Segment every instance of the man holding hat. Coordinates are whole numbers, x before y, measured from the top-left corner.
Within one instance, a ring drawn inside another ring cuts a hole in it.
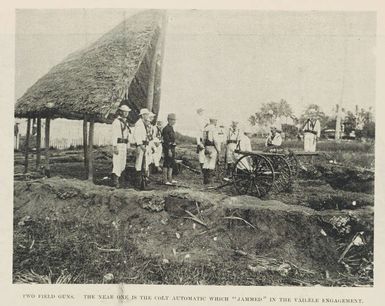
[[[135,125],[134,136],[134,140],[136,144],[136,162],[135,160],[136,178],[138,188],[140,184],[142,167],[143,165],[146,175],[148,172],[148,166],[149,162],[146,158],[146,153],[148,149],[149,142],[148,135],[148,126],[150,111],[146,108],[141,109],[139,114],[140,118]]]
[[[118,188],[120,184],[119,179],[126,166],[127,151],[129,140],[128,142],[129,133],[131,132],[126,119],[129,113],[130,109],[127,105],[121,105],[118,109],[116,117],[112,124],[112,136],[113,156],[112,183],[114,187]]]
[[[304,151],[307,152],[315,152],[316,150],[316,144],[317,138],[319,138],[320,137],[321,129],[320,123],[316,116],[316,112],[315,109],[310,109],[309,112],[309,117],[310,117],[305,123],[302,130],[303,130],[304,134]]]
[[[169,185],[173,185],[177,183],[177,181],[173,180],[172,175],[173,169],[175,165],[175,149],[176,145],[175,140],[175,132],[173,127],[176,122],[176,116],[174,113],[170,113],[167,118],[168,124],[163,128],[162,132],[163,144],[162,143],[163,149],[164,160],[163,165],[163,180],[164,184]]]
[[[209,120],[209,124],[204,128],[203,133],[204,153],[203,175],[203,184],[209,184],[211,180],[212,173],[214,172],[219,154],[220,154],[220,144],[217,127],[217,119],[211,116]]]

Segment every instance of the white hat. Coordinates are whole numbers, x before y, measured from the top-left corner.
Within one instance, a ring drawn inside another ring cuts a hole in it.
[[[121,105],[118,109],[122,111],[129,112],[130,110],[130,108],[126,105]]]
[[[141,116],[142,115],[146,114],[150,114],[150,111],[146,108],[142,108],[140,111],[139,115]]]

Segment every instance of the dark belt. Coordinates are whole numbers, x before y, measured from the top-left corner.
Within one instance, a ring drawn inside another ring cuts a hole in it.
[[[138,147],[141,145],[149,145],[149,141],[146,140],[141,143],[143,144],[136,144],[137,148]]]
[[[313,134],[317,134],[317,132],[312,130],[304,130],[304,132],[312,133]]]
[[[117,138],[117,143],[122,143],[127,144],[128,143],[128,139],[121,138]]]
[[[227,140],[227,144],[233,143],[235,144],[238,142],[235,140]]]

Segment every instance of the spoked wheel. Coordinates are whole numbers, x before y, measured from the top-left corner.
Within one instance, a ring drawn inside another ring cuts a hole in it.
[[[242,195],[246,195],[246,194],[258,197],[262,197],[266,195],[270,190],[274,182],[274,170],[272,165],[268,159],[261,155],[246,156],[247,155],[240,158],[236,163],[232,174],[234,186],[238,193]]]
[[[285,159],[288,163],[290,167],[292,176],[294,177],[298,176],[298,171],[299,165],[298,160],[296,156],[293,152],[290,151],[288,155],[285,156]]]
[[[269,157],[272,163],[274,169],[275,177],[274,184],[273,184],[275,192],[288,191],[291,189],[292,183],[292,171],[290,165],[286,159],[282,156],[271,156]]]

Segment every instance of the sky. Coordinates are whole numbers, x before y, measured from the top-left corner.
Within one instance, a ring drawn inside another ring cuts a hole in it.
[[[306,105],[312,103],[319,104],[326,113],[330,113],[337,102],[347,109],[353,110],[355,105],[367,108],[375,105],[375,50],[376,14],[369,12],[326,12],[234,11],[170,10],[168,16],[162,77],[162,88],[160,118],[165,117],[168,112],[175,112],[179,118],[178,125],[181,131],[194,129],[196,108],[202,107],[225,122],[235,118],[243,120],[259,109],[262,103],[284,99],[291,105],[296,115],[300,115]],[[16,99],[21,95],[53,66],[59,63],[70,53],[83,48],[138,10],[96,9],[69,9],[63,10],[17,10],[16,21]]]

